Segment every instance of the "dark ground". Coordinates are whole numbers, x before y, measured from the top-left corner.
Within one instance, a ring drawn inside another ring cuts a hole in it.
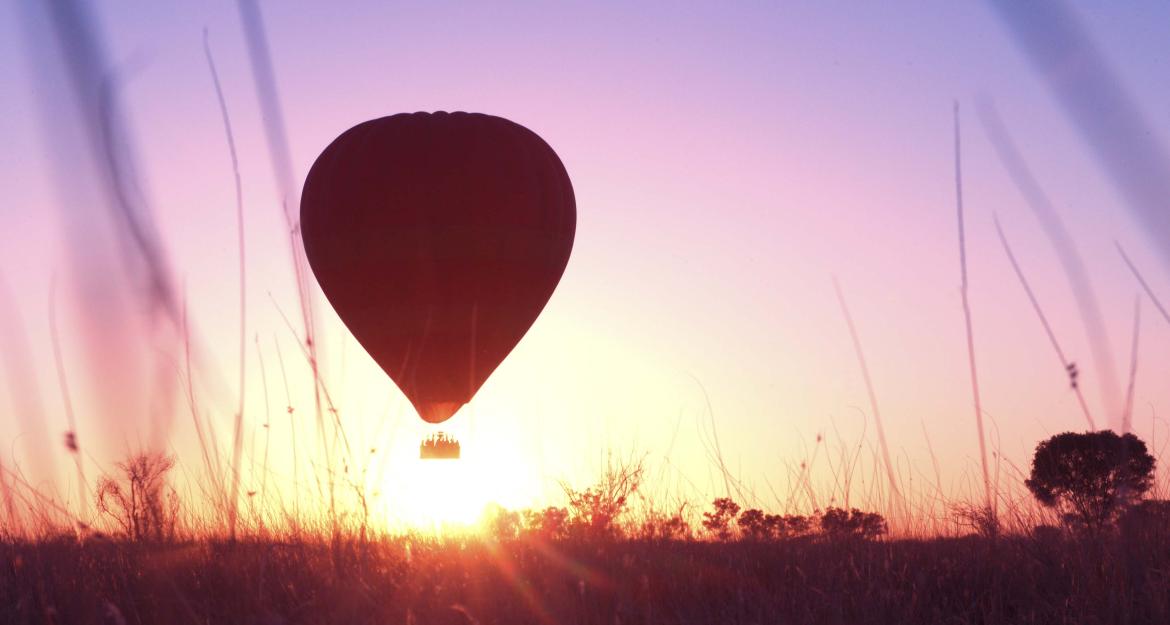
[[[0,623],[355,623],[570,623],[574,624],[695,623],[1038,623],[1170,623],[1170,541],[1162,531],[1138,537],[1072,538],[1058,536],[884,541],[801,539],[763,543],[676,541],[523,541],[392,539],[371,543],[272,542],[145,544],[63,540],[0,543]]]

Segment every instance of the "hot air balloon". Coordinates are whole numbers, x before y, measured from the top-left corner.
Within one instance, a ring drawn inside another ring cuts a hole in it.
[[[570,180],[557,154],[537,134],[514,122],[486,114],[437,112],[400,114],[364,122],[342,133],[318,157],[307,176],[301,202],[301,231],[307,258],[325,296],[358,341],[404,393],[424,421],[441,424],[468,402],[525,334],[549,300],[566,267],[573,244],[576,221],[575,200]]]

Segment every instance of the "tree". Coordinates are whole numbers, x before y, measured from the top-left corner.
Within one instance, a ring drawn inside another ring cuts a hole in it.
[[[1042,442],[1037,446],[1032,464],[1031,477],[1024,483],[1041,504],[1057,511],[1069,526],[1096,531],[1113,524],[1119,514],[1141,499],[1142,495],[1152,486],[1155,460],[1148,452],[1145,443],[1132,434],[1119,435],[1109,430],[1087,433],[1062,433]]]
[[[782,538],[787,538],[801,536],[809,532],[812,526],[812,520],[809,516],[793,515],[786,515],[782,517],[778,515],[769,515],[769,521],[776,529],[777,535]]]
[[[826,536],[834,538],[852,538],[873,539],[888,532],[888,527],[885,519],[878,513],[865,512],[855,508],[848,511],[840,508],[830,507],[823,512],[820,521],[821,530]]]
[[[660,541],[672,541],[689,540],[691,536],[691,527],[684,517],[684,513],[686,505],[684,504],[677,509],[673,514],[669,514],[655,510],[648,511],[643,518],[638,531],[638,537],[645,540]]]
[[[133,456],[115,465],[124,474],[121,480],[104,475],[98,482],[96,494],[96,504],[98,511],[116,521],[127,537],[133,540],[168,540],[173,538],[179,503],[177,493],[166,484],[166,475],[176,465],[173,457],[158,453],[145,453]]]
[[[487,526],[490,537],[498,541],[509,541],[518,537],[521,525],[521,518],[518,512],[509,510],[495,504],[487,513]]]
[[[525,510],[525,530],[530,534],[544,540],[560,540],[568,537],[569,523],[569,513],[566,508],[550,506],[542,510]]]
[[[739,505],[729,498],[717,498],[712,503],[714,510],[710,512],[704,512],[702,526],[721,540],[726,540],[730,538],[732,532],[730,524],[736,517],[740,509]]]
[[[598,483],[582,491],[576,490],[566,484],[561,484],[569,503],[570,529],[574,532],[593,538],[609,538],[621,531],[616,522],[625,511],[630,499],[640,487],[644,473],[644,459],[638,459],[629,461],[615,463],[611,460]]]
[[[752,540],[766,540],[775,536],[773,528],[768,517],[773,515],[767,515],[758,509],[749,509],[743,511],[740,515],[737,522],[743,537]]]

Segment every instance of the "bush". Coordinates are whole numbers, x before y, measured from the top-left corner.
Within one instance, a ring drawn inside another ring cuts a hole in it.
[[[631,462],[609,465],[598,484],[581,491],[562,485],[569,502],[570,531],[592,538],[605,538],[615,536],[619,531],[616,521],[624,512],[630,498],[640,487],[644,472],[644,462],[639,460]]]
[[[749,509],[743,511],[740,515],[737,522],[742,536],[747,539],[754,540],[765,540],[774,537],[771,519],[776,517],[776,515],[767,515],[758,509]]]
[[[535,537],[548,541],[567,538],[569,530],[569,513],[566,508],[550,506],[542,510],[525,510],[524,528],[527,533]]]
[[[678,511],[669,516],[663,513],[654,511],[648,513],[639,527],[639,537],[648,540],[670,541],[690,539],[692,533],[690,524],[683,517],[683,506]]]
[[[849,511],[839,508],[832,507],[825,510],[820,519],[820,527],[825,536],[836,539],[852,538],[872,539],[887,533],[888,527],[885,519],[879,513],[864,512],[855,508]]]
[[[977,535],[985,538],[994,539],[999,536],[1001,529],[1000,521],[995,511],[987,505],[978,505],[967,503],[958,503],[951,507],[952,519],[961,527],[967,529]]]
[[[173,540],[179,503],[176,491],[166,484],[166,476],[175,465],[175,458],[159,453],[144,453],[132,457],[115,465],[123,474],[120,480],[106,475],[99,479],[96,491],[96,507],[99,512],[115,521],[125,535],[132,540]]]
[[[498,541],[506,541],[515,539],[519,536],[521,527],[521,518],[519,513],[499,506],[492,506],[487,513],[486,523],[489,537]]]
[[[779,538],[790,538],[804,535],[810,532],[813,526],[812,519],[806,516],[794,515],[787,515],[783,516],[775,515],[768,515],[766,519],[775,534]]]
[[[740,506],[729,498],[717,498],[712,503],[714,510],[710,512],[704,512],[702,524],[705,529],[720,540],[728,540],[732,534],[731,523],[739,512]]]
[[[1057,511],[1064,522],[1074,528],[1098,531],[1114,523],[1118,515],[1137,502],[1152,485],[1155,461],[1148,452],[1145,443],[1132,434],[1120,436],[1109,430],[1095,432],[1060,434],[1040,443],[1036,448],[1030,478],[1024,483],[1040,503]]]

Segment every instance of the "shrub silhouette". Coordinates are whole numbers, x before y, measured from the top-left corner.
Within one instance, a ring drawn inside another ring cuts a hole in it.
[[[1001,531],[1001,525],[995,510],[986,505],[979,505],[962,502],[951,506],[952,517],[957,524],[984,538],[994,539],[998,537]]]
[[[179,504],[177,492],[166,484],[166,476],[175,465],[175,458],[159,453],[142,453],[114,465],[122,472],[121,480],[105,475],[98,482],[96,492],[96,504],[97,510],[115,521],[127,537],[133,540],[173,540]]]
[[[614,537],[619,531],[616,521],[625,510],[630,498],[640,487],[644,472],[644,464],[642,460],[609,465],[597,484],[582,491],[578,491],[564,484],[561,485],[569,501],[570,532],[593,538]]]
[[[787,515],[783,516],[775,515],[767,515],[766,520],[778,538],[787,538],[799,536],[809,533],[812,528],[812,519],[806,516],[794,515]]]
[[[1030,478],[1024,483],[1040,503],[1057,511],[1065,523],[1076,528],[1098,531],[1112,524],[1118,515],[1138,501],[1152,485],[1155,460],[1148,452],[1145,443],[1132,434],[1119,435],[1109,430],[1094,432],[1060,434],[1038,444],[1034,455]]]
[[[767,515],[759,509],[749,509],[743,511],[739,516],[737,523],[743,537],[752,540],[765,540],[774,537],[773,524],[769,519],[777,515]]]
[[[729,498],[716,498],[712,504],[714,510],[710,512],[704,512],[702,524],[704,528],[721,540],[726,540],[730,538],[732,533],[731,524],[740,510],[740,506]]]
[[[487,528],[490,537],[498,541],[506,541],[515,539],[519,536],[521,527],[521,518],[520,513],[497,506],[493,506],[487,514]]]
[[[888,527],[885,519],[878,513],[865,512],[855,508],[848,511],[840,508],[830,507],[824,511],[820,519],[820,526],[823,533],[829,538],[853,538],[872,539],[887,533]]]
[[[676,513],[670,515],[657,511],[648,512],[638,528],[638,535],[641,539],[666,541],[691,539],[692,528],[683,516],[685,506],[681,506]]]
[[[533,536],[546,540],[560,540],[568,537],[569,527],[569,513],[567,509],[561,507],[549,506],[542,510],[525,510],[524,526],[527,533]]]

